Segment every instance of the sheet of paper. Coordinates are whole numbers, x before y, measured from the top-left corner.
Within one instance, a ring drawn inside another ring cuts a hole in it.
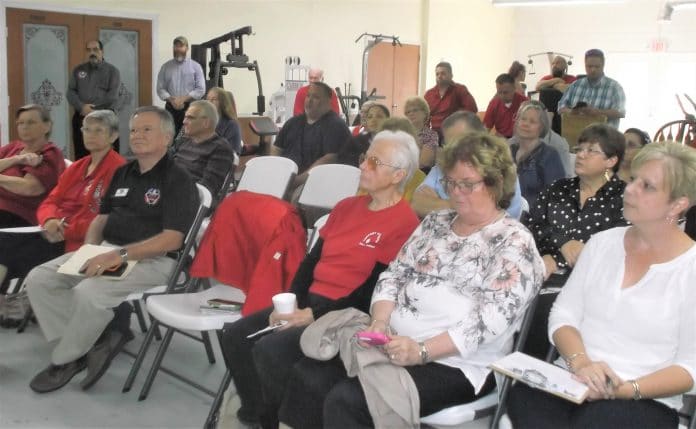
[[[60,266],[57,272],[63,274],[78,276],[83,276],[85,275],[79,272],[81,268],[87,260],[98,255],[115,250],[113,247],[89,244],[85,244],[78,249],[70,258],[70,259]],[[117,277],[113,276],[102,276],[104,279],[115,280],[126,278],[136,263],[136,261],[128,261],[128,266],[122,275]]]
[[[35,233],[39,233],[43,231],[43,229],[39,226],[29,226],[27,227],[4,228],[0,228],[0,233],[12,233],[16,234]]]
[[[521,352],[515,352],[491,364],[491,368],[502,373],[531,386],[579,404],[583,402],[588,394],[589,388],[584,384],[572,378],[572,374],[568,371],[555,365],[548,363],[525,354]]]

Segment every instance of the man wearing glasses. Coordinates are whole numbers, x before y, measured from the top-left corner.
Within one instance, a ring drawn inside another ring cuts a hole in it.
[[[118,93],[121,82],[120,74],[117,68],[104,60],[103,45],[99,40],[87,41],[86,47],[87,61],[77,66],[70,75],[68,89],[66,96],[69,103],[74,109],[74,114],[72,120],[73,149],[74,161],[90,154],[85,147],[81,130],[84,117],[95,110],[113,110],[118,97]],[[115,151],[119,153],[119,139],[112,144]]]

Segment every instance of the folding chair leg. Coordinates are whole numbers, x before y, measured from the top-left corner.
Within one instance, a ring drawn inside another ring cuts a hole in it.
[[[149,391],[161,365],[161,363],[175,331],[173,328],[168,328],[161,343],[154,360],[140,393],[138,400],[141,401],[147,398]]]
[[[217,425],[219,418],[219,409],[223,399],[226,391],[232,379],[231,372],[227,369],[224,376],[210,409],[209,414],[204,425],[204,429],[215,429]]]
[[[143,341],[127,378],[122,389],[123,393],[129,392],[133,384],[139,370],[146,355],[153,338],[158,330],[159,322],[152,320],[148,331]]]
[[[146,333],[147,331],[147,326],[142,309],[142,307],[139,300],[134,300],[136,301],[133,301],[134,308],[140,328],[142,333]]]
[[[31,322],[34,317],[33,309],[30,306],[27,310],[25,315],[21,322],[17,328],[17,333],[23,333],[26,328],[30,322]]]
[[[216,361],[213,349],[210,341],[210,337],[208,332],[204,331],[201,332],[202,339],[208,358],[210,364],[214,364]]]
[[[507,398],[512,382],[511,378],[505,376],[499,391],[499,401],[498,405],[495,410],[494,416],[491,420],[489,428],[492,429],[498,429],[499,423],[501,418],[505,411]]]

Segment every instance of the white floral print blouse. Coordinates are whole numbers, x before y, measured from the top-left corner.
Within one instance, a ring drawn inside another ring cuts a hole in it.
[[[453,210],[443,210],[428,215],[403,246],[395,259],[380,277],[371,302],[386,300],[396,304],[390,319],[390,327],[396,334],[410,337],[417,341],[424,341],[446,331],[460,353],[435,361],[442,364],[460,368],[478,392],[489,372],[488,365],[511,351],[513,336],[519,326],[528,305],[538,292],[543,281],[544,266],[531,234],[522,224],[507,215],[497,221],[466,237],[457,236],[450,227],[458,214]]]

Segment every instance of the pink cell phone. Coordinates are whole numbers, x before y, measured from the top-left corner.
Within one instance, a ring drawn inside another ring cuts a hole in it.
[[[363,342],[367,343],[371,345],[383,345],[389,342],[390,338],[386,335],[381,333],[376,332],[360,331],[355,334],[356,339]]]

